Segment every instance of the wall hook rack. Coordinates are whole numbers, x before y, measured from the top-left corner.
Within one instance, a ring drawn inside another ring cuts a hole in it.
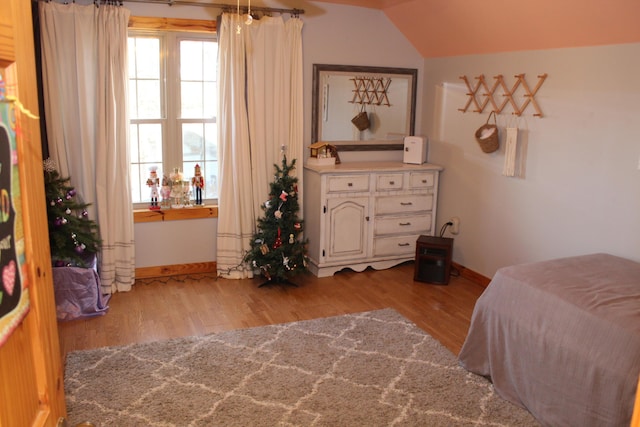
[[[355,88],[353,91],[354,95],[350,103],[363,104],[383,105],[390,106],[390,104],[387,93],[391,80],[390,78],[378,77],[356,77],[351,79],[354,83]]]
[[[483,75],[477,76],[475,84],[471,84],[466,75],[460,77],[464,82],[468,90],[468,99],[463,108],[459,108],[458,111],[465,112],[473,105],[473,112],[482,113],[487,105],[490,103],[493,109],[497,114],[501,113],[508,103],[513,108],[513,114],[520,116],[531,103],[535,111],[534,116],[539,117],[543,116],[541,109],[535,100],[535,96],[547,77],[546,73],[538,76],[538,81],[535,87],[531,90],[525,78],[525,74],[519,74],[514,76],[516,80],[511,88],[509,89],[502,75],[494,76],[494,84],[490,87]],[[525,101],[519,106],[514,97],[520,87],[523,88]],[[505,98],[499,106],[495,99],[498,87],[502,88],[502,94]]]

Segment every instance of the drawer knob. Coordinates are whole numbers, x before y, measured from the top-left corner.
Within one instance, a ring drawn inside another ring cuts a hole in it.
[[[347,185],[350,187],[354,186],[353,185],[353,183],[349,182]]]
[[[412,204],[412,202],[401,202],[400,204],[403,206],[411,206]]]
[[[426,181],[428,180],[424,179],[423,178],[422,183],[426,183],[425,184],[428,182]]]
[[[389,184],[391,185],[395,185],[395,182],[394,181],[390,181]]]

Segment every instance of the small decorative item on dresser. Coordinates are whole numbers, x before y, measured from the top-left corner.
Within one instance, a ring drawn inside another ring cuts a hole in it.
[[[338,154],[337,147],[326,142],[317,142],[309,146],[310,150],[310,156],[308,160],[308,164],[312,165],[321,166],[340,164],[340,159]]]
[[[479,128],[475,133],[475,137],[480,147],[484,153],[491,153],[499,149],[499,138],[497,124],[496,120],[495,111],[492,111],[487,119],[487,122]],[[489,124],[489,121],[493,115],[494,120],[494,124]]]

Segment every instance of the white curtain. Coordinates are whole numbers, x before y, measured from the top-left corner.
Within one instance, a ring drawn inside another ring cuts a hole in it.
[[[121,6],[65,4],[50,2],[39,2],[39,11],[42,47],[42,65],[45,113],[50,157],[54,160],[61,175],[67,177],[86,203],[91,203],[88,212],[99,223],[102,246],[99,260],[101,284],[104,293],[130,290],[135,278],[133,218],[129,178],[129,164],[127,98],[127,27],[130,11]]]
[[[275,174],[274,164],[281,165],[283,150],[289,160],[301,162],[303,153],[302,60],[302,22],[299,18],[265,17],[255,21],[249,26],[244,24],[244,18],[234,14],[223,14],[219,31],[220,71],[219,141],[220,147],[220,178],[217,256],[217,268],[222,277],[233,278],[252,277],[252,269],[241,261],[249,248],[257,220],[263,213],[261,206],[268,198],[271,183]],[[302,167],[299,162],[297,172]]]

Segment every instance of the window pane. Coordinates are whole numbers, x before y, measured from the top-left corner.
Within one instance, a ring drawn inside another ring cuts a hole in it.
[[[137,84],[135,80],[129,80],[129,111],[131,119],[135,119],[139,118],[138,108],[137,89]]]
[[[161,109],[160,80],[137,80],[138,96],[138,118],[162,118]]]
[[[203,43],[199,41],[189,41],[183,40],[180,44],[180,58],[181,64],[180,70],[181,81],[195,81],[202,80],[203,76]]]
[[[218,48],[218,44],[214,42],[204,42],[204,54],[203,52],[204,59],[204,81],[217,81],[217,70]]]
[[[205,126],[205,160],[218,160],[218,154],[217,131],[217,124],[213,123],[206,123]]]
[[[205,199],[218,199],[218,161],[206,161],[203,168],[201,172],[205,179],[205,189],[203,197]]]
[[[139,140],[140,162],[145,163],[154,162],[160,165],[162,164],[162,124],[139,124]]]
[[[196,162],[204,160],[204,126],[200,123],[195,124],[190,123],[188,124],[183,124],[182,140],[183,142],[183,161],[196,161]]]
[[[140,181],[139,177],[140,172],[140,168],[138,164],[131,164],[130,171],[131,182],[131,186],[132,200],[135,202],[142,202],[141,195]]]
[[[135,40],[135,47],[136,69],[135,77],[141,79],[160,79],[160,42],[158,38],[138,37]]]
[[[138,126],[134,124],[131,124],[129,133],[130,151],[130,163],[139,163],[139,155],[138,130]]]
[[[203,90],[201,82],[182,82],[181,87],[181,95],[182,103],[181,101],[182,110],[181,114],[182,118],[204,118],[203,113]]]
[[[218,103],[217,94],[217,82],[204,82],[204,107],[203,118],[213,118],[217,116],[217,107]]]

